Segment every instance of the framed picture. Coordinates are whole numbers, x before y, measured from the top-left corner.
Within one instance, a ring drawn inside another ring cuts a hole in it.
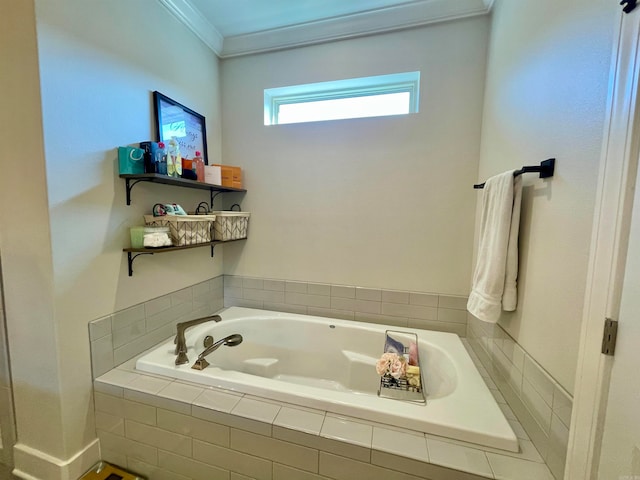
[[[196,151],[200,151],[205,164],[208,165],[205,117],[158,92],[157,90],[153,92],[155,114],[156,118],[156,134],[158,141],[166,143],[174,136],[179,144],[181,155],[185,158],[190,159],[194,158]]]

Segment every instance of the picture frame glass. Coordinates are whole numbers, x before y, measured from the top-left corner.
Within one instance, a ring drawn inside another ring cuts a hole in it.
[[[172,137],[176,137],[182,158],[193,159],[197,151],[201,152],[204,164],[208,166],[205,117],[166,96],[155,90],[154,94],[154,105],[156,117],[156,136],[159,142],[167,143]]]

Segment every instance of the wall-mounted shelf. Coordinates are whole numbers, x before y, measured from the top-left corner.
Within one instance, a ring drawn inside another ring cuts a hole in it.
[[[151,255],[171,252],[188,249],[210,246],[211,250],[211,257],[214,257],[214,249],[216,245],[220,244],[233,242],[246,239],[236,239],[238,240],[218,241],[188,245],[156,248],[126,248],[122,251],[127,253],[128,263],[128,272],[129,276],[133,276],[133,270],[132,268],[133,262],[139,255]]]
[[[134,186],[141,182],[147,182],[156,183],[194,189],[207,190],[210,192],[210,205],[212,209],[215,197],[222,193],[246,192],[247,190],[230,187],[209,184],[192,180],[152,173],[147,174],[120,174],[119,176],[125,180],[126,184],[126,204],[131,205],[131,191]],[[139,255],[150,255],[194,248],[210,246],[211,250],[211,257],[214,257],[214,249],[216,245],[245,239],[237,239],[239,240],[215,241],[190,245],[155,248],[124,248],[122,251],[127,253],[128,263],[128,273],[130,277],[133,275],[133,262]]]
[[[135,185],[141,182],[149,182],[195,189],[206,190],[210,191],[210,205],[213,209],[213,203],[216,196],[221,193],[246,192],[246,189],[241,189],[230,187],[214,185],[187,179],[152,173],[148,174],[120,174],[119,177],[125,179],[126,185],[126,204],[131,205],[131,191]]]

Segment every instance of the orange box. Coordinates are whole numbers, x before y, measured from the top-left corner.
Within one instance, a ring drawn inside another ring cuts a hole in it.
[[[214,166],[219,166],[221,169],[221,185],[224,186],[236,188],[242,188],[242,172],[241,167],[224,165],[214,164]]]
[[[214,164],[214,166],[219,166],[221,169],[221,185],[223,186],[232,187],[233,182],[233,178],[232,167],[224,165]]]
[[[232,169],[232,181],[233,185],[231,185],[235,188],[242,188],[242,171],[241,167],[233,166]]]

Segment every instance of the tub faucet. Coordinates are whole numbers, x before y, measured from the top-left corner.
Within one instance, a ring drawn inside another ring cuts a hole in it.
[[[238,345],[243,342],[243,337],[239,334],[232,334],[214,343],[209,346],[202,352],[200,354],[194,364],[191,368],[198,370],[202,370],[210,365],[205,358],[205,357],[223,345],[233,347]]]
[[[173,342],[176,344],[175,353],[177,356],[175,362],[176,365],[181,365],[189,362],[188,358],[186,354],[187,350],[185,335],[186,330],[191,327],[208,321],[218,322],[222,320],[219,315],[213,315],[179,323],[176,326],[176,336]]]

